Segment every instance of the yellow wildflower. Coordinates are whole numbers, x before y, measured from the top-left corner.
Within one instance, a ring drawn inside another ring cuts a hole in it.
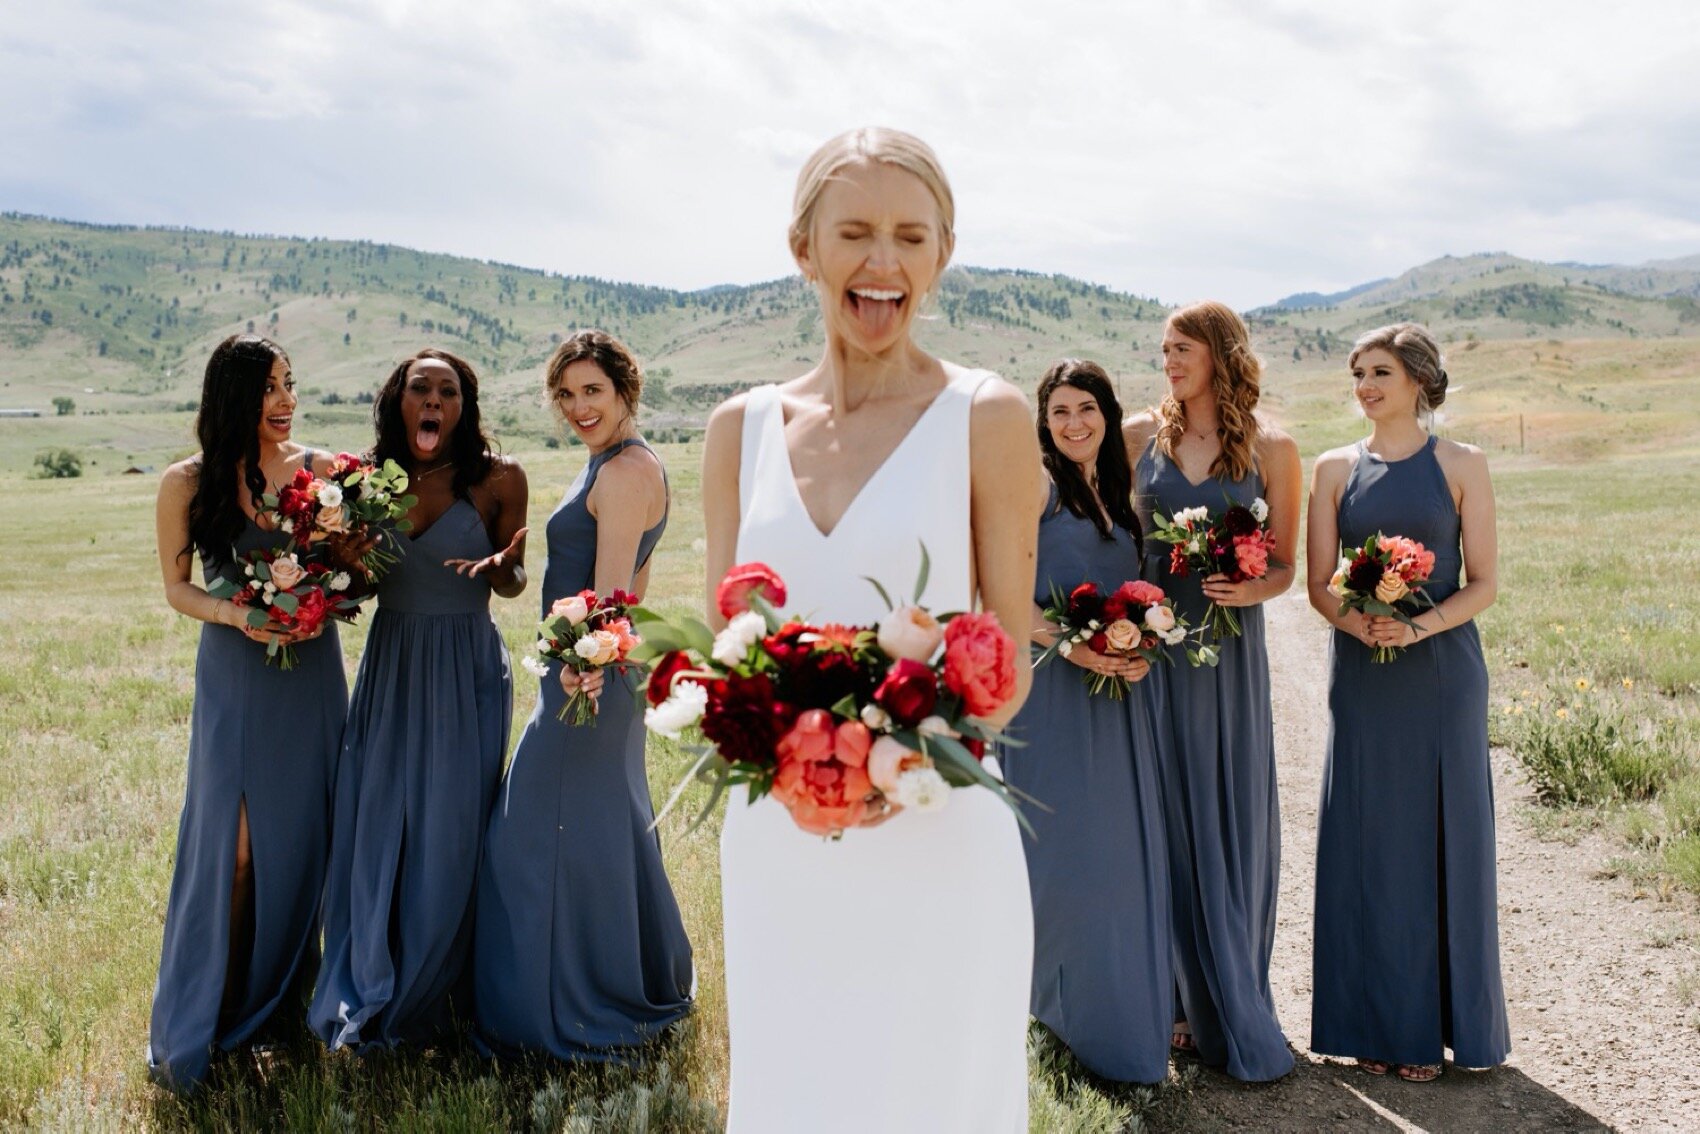
[[[1635,682],[1633,678],[1629,677],[1624,677],[1621,679],[1622,687],[1626,690],[1633,690]]]
[[[1567,719],[1569,715],[1568,709],[1560,706],[1555,712],[1556,717],[1560,719]]]
[[[1587,691],[1590,687],[1590,681],[1586,678],[1578,678],[1575,682],[1575,688],[1579,691]]]

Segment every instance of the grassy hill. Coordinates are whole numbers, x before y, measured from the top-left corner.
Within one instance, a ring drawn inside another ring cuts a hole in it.
[[[700,424],[709,407],[735,389],[792,375],[816,361],[821,335],[814,297],[797,278],[687,292],[573,276],[380,244],[86,224],[0,214],[0,409],[37,408],[41,419],[0,418],[0,469],[23,470],[45,447],[68,446],[86,454],[93,473],[157,463],[190,449],[189,417],[210,346],[232,331],[251,329],[274,336],[290,350],[303,395],[302,436],[322,444],[358,444],[367,436],[366,398],[398,360],[424,345],[443,345],[470,358],[484,377],[491,422],[510,447],[542,446],[554,438],[551,422],[537,407],[540,366],[563,332],[600,325],[634,345],[650,374],[648,423],[653,433],[682,436]],[[1447,258],[1331,296],[1297,296],[1249,314],[1259,350],[1270,366],[1267,402],[1283,419],[1324,441],[1356,428],[1345,398],[1343,359],[1355,334],[1394,319],[1424,320],[1449,340],[1457,392],[1449,409],[1452,428],[1501,447],[1528,446],[1531,423],[1550,456],[1586,456],[1598,414],[1634,408],[1635,416],[1612,423],[1631,447],[1693,440],[1700,340],[1700,257],[1629,268],[1548,264],[1490,254]],[[1117,376],[1125,401],[1142,406],[1161,396],[1158,345],[1164,304],[1063,276],[953,267],[919,337],[946,357],[995,369],[1030,388],[1049,362],[1066,354],[1095,358]],[[73,404],[55,417],[55,398]]]

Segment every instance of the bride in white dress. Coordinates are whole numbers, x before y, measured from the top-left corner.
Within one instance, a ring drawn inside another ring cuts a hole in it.
[[[1042,466],[1023,394],[989,372],[967,370],[927,355],[909,336],[915,313],[935,287],[952,251],[954,206],[943,172],[926,144],[896,130],[862,129],[834,138],[812,156],[799,176],[790,239],[796,261],[819,295],[828,344],[823,361],[803,377],[738,396],[717,408],[708,426],[704,463],[708,593],[734,562],[764,561],[788,583],[786,610],[833,622],[871,623],[886,610],[866,575],[905,595],[916,577],[923,541],[932,563],[923,603],[937,614],[981,605],[1024,641],[1033,590]],[[771,797],[749,806],[741,789],[729,802],[721,842],[731,1066],[729,1129],[735,1133],[812,1131],[1025,1131],[1027,1124],[1026,1038],[1033,920],[1017,822],[991,791],[966,788],[935,813],[899,813],[830,842],[800,830]],[[1018,664],[1018,690],[995,723],[1008,721],[1027,694],[1030,671]]]

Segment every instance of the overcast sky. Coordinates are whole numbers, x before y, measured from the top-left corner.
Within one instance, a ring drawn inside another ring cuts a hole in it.
[[[153,0],[0,0],[0,209],[87,220],[377,240],[579,274],[687,288],[770,279],[794,270],[783,241],[795,171],[814,145],[845,127],[878,122],[914,130],[938,149],[958,194],[959,263],[1063,272],[1174,303],[1212,295],[1247,308],[1299,290],[1336,290],[1450,253],[1503,250],[1538,259],[1628,263],[1700,253],[1700,7],[1691,0],[1391,3],[1182,0],[813,3],[809,0],[662,0],[541,3],[518,0]]]

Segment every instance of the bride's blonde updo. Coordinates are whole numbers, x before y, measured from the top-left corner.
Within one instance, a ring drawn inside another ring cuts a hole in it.
[[[824,188],[839,170],[858,161],[877,161],[898,167],[918,177],[931,193],[938,207],[941,252],[940,269],[948,262],[954,246],[954,201],[949,182],[935,153],[924,141],[903,131],[881,127],[862,127],[842,133],[826,142],[809,157],[799,173],[794,197],[793,216],[788,232],[789,244],[794,256],[800,256],[807,247],[817,205]]]
[[[1216,399],[1220,453],[1210,467],[1210,475],[1236,482],[1256,467],[1255,447],[1258,425],[1254,412],[1260,397],[1261,363],[1252,350],[1248,328],[1238,314],[1221,302],[1205,301],[1178,309],[1169,316],[1168,324],[1187,337],[1206,344],[1212,360],[1211,388]],[[1174,448],[1186,432],[1186,406],[1168,394],[1157,409],[1160,423],[1155,443],[1173,461]]]

